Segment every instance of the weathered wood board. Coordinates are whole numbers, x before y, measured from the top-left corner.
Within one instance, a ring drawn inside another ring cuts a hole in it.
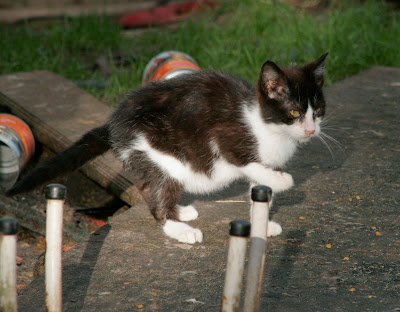
[[[45,71],[31,71],[0,76],[0,104],[10,107],[12,113],[24,120],[31,128],[36,140],[41,142],[56,154],[68,147],[85,133],[95,127],[102,125],[110,114],[111,109],[80,88],[70,81],[56,74]],[[122,169],[122,165],[110,152],[106,153],[83,166],[80,170],[103,187],[108,189],[130,205],[135,205],[140,199],[140,195],[134,185],[134,178],[129,176]]]

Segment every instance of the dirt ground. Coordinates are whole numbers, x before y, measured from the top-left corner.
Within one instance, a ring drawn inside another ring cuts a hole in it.
[[[127,205],[113,195],[102,188],[82,174],[77,171],[67,176],[52,182],[65,184],[67,188],[67,198],[64,207],[64,220],[67,225],[80,229],[82,234],[78,239],[74,237],[65,235],[63,243],[65,253],[74,246],[78,241],[87,237],[105,223],[108,219],[121,213],[128,209]],[[30,215],[26,215],[23,222],[24,226],[19,226],[18,234],[17,259],[17,286],[18,292],[25,287],[36,277],[43,272],[43,264],[45,245],[44,229],[28,222]],[[3,199],[8,201],[13,200],[23,207],[28,207],[34,211],[45,220],[45,213],[46,201],[43,194],[42,188],[31,192],[15,196],[11,199]],[[22,176],[37,165],[37,163],[42,161],[49,157],[52,153],[42,147],[40,143],[37,142],[36,153],[22,173]],[[6,207],[0,207],[0,215],[10,214]],[[29,214],[31,210],[25,212]]]

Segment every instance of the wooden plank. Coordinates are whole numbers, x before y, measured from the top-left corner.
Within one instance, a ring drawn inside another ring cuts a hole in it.
[[[56,153],[60,152],[69,146],[92,128],[102,125],[110,114],[111,109],[86,92],[82,90],[70,81],[53,73],[45,71],[31,71],[0,76],[0,104],[8,106],[14,114],[23,119],[31,128],[36,140],[40,142]],[[132,185],[136,182],[134,178],[122,170],[122,164],[113,156],[110,151],[83,166],[80,170],[103,187],[108,189],[130,205],[135,205],[141,198],[136,188]]]
[[[18,219],[19,225],[23,227],[36,234],[40,235],[45,236],[46,228],[46,216],[44,210],[39,210],[31,207],[26,203],[16,201],[6,197],[0,194],[0,215],[3,216],[7,215],[12,216]],[[85,231],[73,224],[64,221],[63,228],[63,232],[64,236],[67,236],[78,242],[83,241],[89,236],[89,233]]]

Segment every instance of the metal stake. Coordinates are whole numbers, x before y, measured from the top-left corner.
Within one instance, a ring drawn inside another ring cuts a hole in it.
[[[16,236],[18,228],[18,223],[16,219],[12,217],[4,217],[0,219],[0,311],[7,312],[17,312],[16,273],[17,240]]]
[[[269,214],[269,202],[271,199],[272,191],[269,187],[260,185],[253,188],[251,197],[253,201],[251,216],[250,248],[248,270],[245,295],[243,309],[244,312],[254,312],[258,311],[260,294],[266,257],[266,250],[267,230]]]
[[[240,299],[240,295],[242,283],[247,244],[247,238],[250,232],[250,222],[241,220],[235,220],[230,223],[230,239],[228,255],[227,268],[225,278],[225,285],[222,299],[221,312],[234,312],[238,310]]]
[[[59,184],[51,184],[47,186],[46,185],[45,194],[47,200],[46,221],[46,252],[45,261],[46,307],[48,312],[62,312],[62,246],[63,224],[63,208],[66,195],[66,187]]]

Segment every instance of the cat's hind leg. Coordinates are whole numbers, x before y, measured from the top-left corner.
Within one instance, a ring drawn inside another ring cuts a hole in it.
[[[180,221],[190,221],[195,220],[197,219],[199,214],[198,213],[194,206],[190,205],[186,206],[177,205],[176,207],[177,213],[177,219]]]
[[[202,232],[198,229],[192,227],[187,224],[179,221],[189,221],[197,218],[198,214],[193,206],[182,207],[176,204],[183,190],[182,186],[176,181],[166,178],[158,180],[156,185],[149,182],[145,182],[141,181],[138,185],[138,188],[150,208],[152,214],[157,221],[162,227],[165,234],[170,237],[179,241],[179,242],[193,244],[197,242],[202,242],[203,238]]]

